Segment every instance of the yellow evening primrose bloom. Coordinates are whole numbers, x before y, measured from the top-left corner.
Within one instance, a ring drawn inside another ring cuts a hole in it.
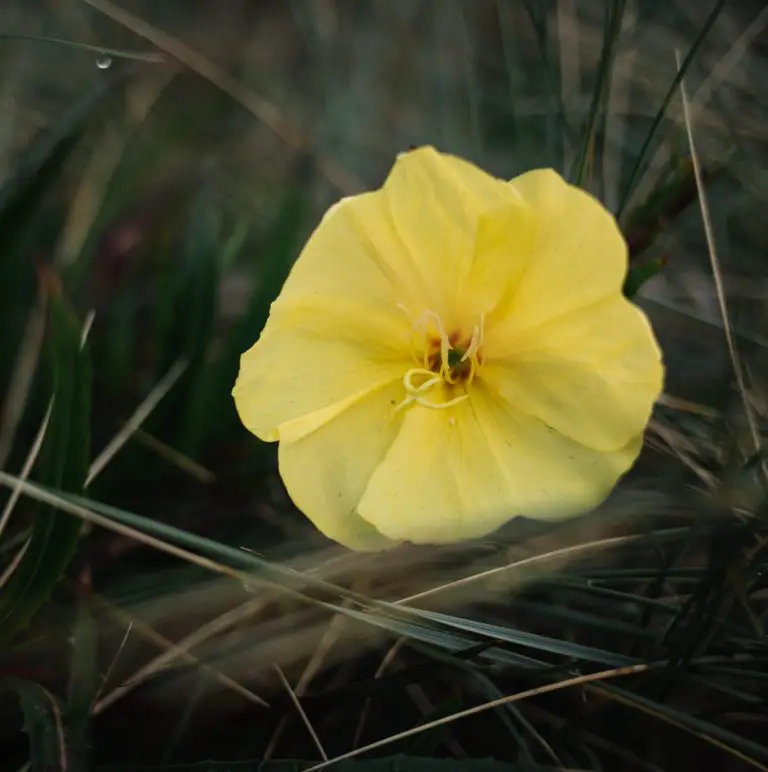
[[[581,513],[599,504],[634,462],[663,379],[662,356],[646,316],[621,294],[627,268],[627,246],[612,215],[594,198],[547,169],[528,172],[507,183],[465,161],[424,146],[399,156],[381,189],[342,199],[327,212],[296,262],[256,344],[244,354],[233,394],[242,423],[261,440],[279,442],[279,470],[291,499],[326,536],[356,550],[379,550],[400,542],[447,543],[487,535],[516,515],[548,520]]]

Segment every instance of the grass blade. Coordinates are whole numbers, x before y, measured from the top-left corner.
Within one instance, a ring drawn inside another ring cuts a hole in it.
[[[43,353],[42,375],[49,395],[53,395],[53,405],[35,476],[41,483],[72,492],[82,492],[87,474],[90,438],[90,393],[91,373],[88,353],[81,344],[80,326],[72,310],[63,297],[54,277],[43,273],[41,277],[48,304],[47,332]],[[74,554],[82,523],[50,507],[42,506],[36,512],[28,548],[0,599],[0,640],[8,640],[19,628],[23,627],[46,600]]]
[[[676,95],[680,85],[701,46],[726,4],[726,0],[717,0],[717,1],[698,34],[685,58],[682,62],[667,92],[638,153],[627,184],[620,201],[616,216],[621,218],[629,202],[642,173],[645,159],[671,102]]]

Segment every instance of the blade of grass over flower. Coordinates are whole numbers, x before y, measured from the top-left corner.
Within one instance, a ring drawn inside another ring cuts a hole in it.
[[[311,141],[299,127],[287,119],[278,107],[255,93],[220,67],[187,46],[181,41],[165,33],[109,0],[81,0],[86,4],[148,41],[210,82],[250,112],[292,148],[301,152],[308,151]],[[315,157],[315,162],[324,175],[345,194],[356,193],[362,186],[347,171],[328,159]]]
[[[0,40],[17,40],[52,44],[84,51],[103,56],[143,61],[153,63],[163,63],[168,61],[167,57],[161,53],[151,52],[135,52],[67,40],[51,37],[5,33],[0,33]]]
[[[645,158],[649,151],[668,109],[680,86],[682,81],[706,38],[726,4],[726,0],[717,0],[682,63],[678,63],[677,71],[667,91],[660,107],[638,152],[627,183],[620,200],[616,214],[617,218],[621,219],[626,210],[636,186],[644,170]]]
[[[579,676],[544,685],[493,700],[390,736],[340,755],[319,764],[307,768],[304,772],[314,772],[341,761],[358,756],[369,751],[374,750],[446,724],[499,707],[535,696],[573,687],[644,672],[650,669],[652,665],[638,665],[630,667],[618,668]]]
[[[604,38],[597,74],[580,149],[569,176],[573,183],[580,186],[586,184],[590,169],[594,160],[596,137],[601,109],[605,109],[605,105],[609,94],[614,61],[621,30],[626,0],[611,0],[606,10]]]
[[[753,409],[747,390],[742,366],[730,325],[730,319],[710,215],[703,178],[695,143],[689,105],[684,81],[681,77],[680,86],[684,118],[693,168],[697,186],[703,226],[709,254],[718,304],[723,323],[726,340],[738,389],[742,399],[745,415],[754,446],[755,451],[759,451],[762,444]],[[768,475],[768,467],[763,463],[763,472]],[[677,66],[680,67],[679,55],[676,51]]]
[[[81,492],[85,481],[90,437],[90,399],[91,377],[89,354],[81,344],[81,330],[73,312],[62,296],[54,277],[41,273],[48,309],[44,355],[44,377],[47,388],[53,399],[50,417],[40,453],[38,478],[44,483],[64,490]],[[47,507],[39,507],[34,520],[29,546],[0,599],[0,639],[8,639],[25,624],[45,601],[72,557],[80,534],[81,524],[72,518]]]
[[[105,447],[93,461],[89,468],[85,486],[89,486],[98,475],[114,457],[148,417],[157,405],[170,391],[186,369],[188,362],[180,361],[175,363],[165,376],[160,380],[139,406],[123,427]]]

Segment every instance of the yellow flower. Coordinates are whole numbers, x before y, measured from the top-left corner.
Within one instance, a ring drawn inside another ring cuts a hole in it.
[[[646,316],[620,294],[627,269],[627,248],[613,217],[593,198],[548,170],[534,170],[506,183],[463,160],[425,147],[399,156],[382,189],[341,200],[327,212],[293,267],[258,342],[244,354],[233,394],[243,424],[262,441],[279,441],[279,470],[291,498],[325,535],[356,550],[377,550],[399,542],[444,543],[484,536],[518,514],[546,520],[579,513],[598,505],[638,457],[645,426],[664,379],[661,355]]]

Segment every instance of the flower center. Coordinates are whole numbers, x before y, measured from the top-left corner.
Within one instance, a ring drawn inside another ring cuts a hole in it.
[[[402,378],[406,393],[404,400],[396,407],[397,411],[414,404],[434,409],[446,409],[468,398],[468,388],[475,378],[483,362],[482,348],[484,328],[484,314],[480,315],[479,321],[468,336],[460,330],[447,332],[439,315],[435,311],[427,310],[411,324],[414,337],[414,359],[420,366],[408,370]]]

